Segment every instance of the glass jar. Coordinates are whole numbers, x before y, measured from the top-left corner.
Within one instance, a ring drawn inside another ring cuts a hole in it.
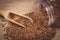
[[[48,3],[52,5],[54,9],[54,14],[53,12],[54,18],[55,20],[53,24],[55,25],[53,26],[60,27],[60,21],[59,23],[60,19],[60,1],[59,3],[60,0],[46,0]]]
[[[54,11],[53,10],[53,6],[46,0],[37,0],[37,4],[40,4],[41,6],[41,8],[39,9],[46,11],[45,15],[46,14],[48,14],[49,21],[48,22],[47,26],[48,26],[52,25],[55,20],[53,15]]]

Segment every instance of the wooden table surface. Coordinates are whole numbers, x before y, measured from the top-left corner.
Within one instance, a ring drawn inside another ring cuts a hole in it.
[[[53,40],[60,40],[60,28],[56,28],[56,34]]]

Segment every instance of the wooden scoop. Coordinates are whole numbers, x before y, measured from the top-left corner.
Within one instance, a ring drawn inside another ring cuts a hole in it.
[[[23,27],[27,27],[25,26],[24,25],[17,22],[13,20],[8,17],[10,13],[8,12],[10,11],[6,11],[0,10],[0,15],[4,16],[5,18],[11,22],[12,22]],[[28,19],[32,22],[34,21],[31,19],[31,18],[24,15],[15,14],[18,15]],[[14,14],[16,13],[12,13]]]

